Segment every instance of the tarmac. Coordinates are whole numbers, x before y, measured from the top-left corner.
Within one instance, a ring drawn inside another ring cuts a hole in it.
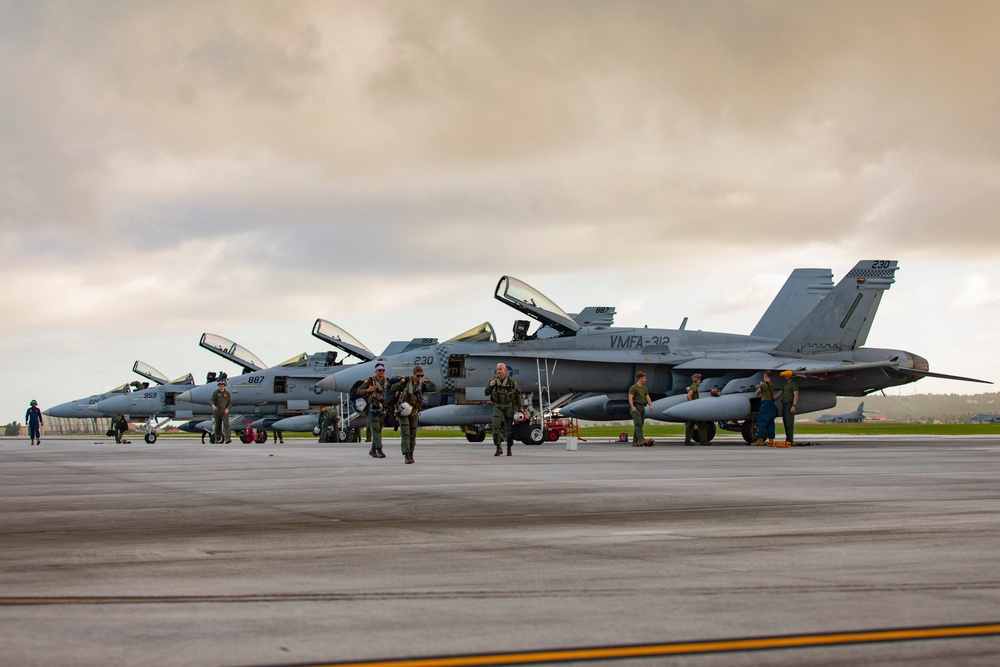
[[[47,438],[35,448],[26,439],[0,438],[0,665],[350,665],[415,667],[516,664],[699,665],[819,664],[996,665],[1000,654],[1000,437],[811,438],[815,445],[782,449],[749,446],[727,434],[708,447],[683,447],[678,440],[646,447],[592,440],[569,452],[563,440],[534,447],[517,444],[512,457],[494,457],[492,444],[419,437],[413,465],[404,465],[397,436],[386,439],[387,459],[370,459],[367,444],[326,444],[286,438],[285,445],[202,445],[196,437],[117,445],[107,439]]]

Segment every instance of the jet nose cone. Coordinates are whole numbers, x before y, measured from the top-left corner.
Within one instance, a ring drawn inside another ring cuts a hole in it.
[[[129,396],[117,396],[102,400],[95,404],[90,406],[90,410],[106,414],[123,414],[129,412],[130,400]]]
[[[320,380],[317,384],[317,386],[325,390],[338,391],[338,385],[335,375],[330,375]]]
[[[50,416],[50,410],[48,409],[46,409],[42,411],[42,414],[46,416]]]

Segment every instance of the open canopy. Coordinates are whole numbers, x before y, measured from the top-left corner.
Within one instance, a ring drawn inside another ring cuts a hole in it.
[[[241,366],[246,369],[257,371],[265,369],[269,367],[253,353],[225,337],[209,333],[203,333],[199,345]]]
[[[363,344],[340,327],[323,319],[317,319],[313,326],[312,335],[340,349],[349,355],[353,355],[363,361],[374,359],[376,355]]]
[[[495,294],[496,299],[524,313],[543,324],[549,326],[557,331],[562,335],[573,335],[581,329],[581,325],[574,320],[560,307],[534,288],[520,280],[509,276],[503,276],[497,286]]]

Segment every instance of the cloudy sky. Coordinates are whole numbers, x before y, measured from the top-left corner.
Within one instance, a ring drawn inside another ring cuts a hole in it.
[[[883,301],[867,344],[911,350],[928,358],[934,371],[1000,380],[1000,45],[1000,4],[986,1],[690,2],[519,2],[235,1],[100,2],[0,0],[0,309],[0,421],[21,420],[31,397],[46,407],[137,379],[130,366],[140,359],[172,376],[235,368],[196,345],[203,331],[227,335],[274,365],[300,352],[329,349],[309,333],[318,316],[336,322],[378,352],[389,340],[426,336],[446,338],[486,319],[506,338],[516,314],[491,298],[498,278],[507,273],[528,281],[571,312],[587,305],[616,305],[619,324],[673,327],[689,316],[689,328],[748,333],[793,266],[830,267],[837,280],[860,259],[899,259],[897,281]],[[926,379],[903,390],[910,393],[978,393],[993,387]]]

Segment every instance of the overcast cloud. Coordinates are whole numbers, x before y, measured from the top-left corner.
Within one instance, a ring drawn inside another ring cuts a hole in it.
[[[516,274],[571,311],[587,305],[617,305],[619,324],[674,327],[687,315],[691,327],[748,333],[792,267],[831,267],[837,280],[860,259],[899,259],[902,267],[873,327],[869,345],[908,349],[929,358],[933,370],[999,381],[997,314],[1000,307],[1000,89],[999,4],[987,1],[741,2],[456,2],[0,2],[0,233],[2,420],[20,419],[30,397],[45,407],[131,381],[131,364],[139,358],[173,376],[219,369],[225,363],[195,346],[202,331],[225,334],[272,363],[325,346],[308,335],[316,317],[332,320],[378,351],[390,340],[452,335],[488,318],[505,338],[515,315],[491,298],[500,275]],[[904,391],[975,393],[984,386],[928,379]]]

